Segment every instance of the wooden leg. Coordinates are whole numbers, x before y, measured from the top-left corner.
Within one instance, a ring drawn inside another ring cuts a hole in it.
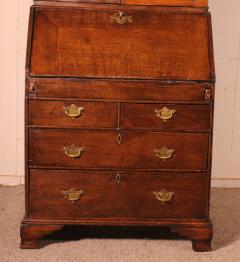
[[[212,226],[211,222],[205,222],[207,223],[200,224],[186,225],[182,225],[172,226],[171,229],[172,231],[177,233],[181,236],[190,239],[192,242],[192,247],[194,251],[201,252],[210,251],[212,250],[211,246],[211,242],[213,233]]]
[[[21,239],[21,243],[20,247],[23,249],[33,249],[40,248],[40,244],[39,242],[42,237],[46,235],[50,234],[63,228],[63,225],[41,225],[27,224],[23,224],[22,222],[21,227],[20,233]]]
[[[194,251],[199,252],[203,252],[210,251],[212,250],[211,245],[211,240],[192,240],[192,247]]]

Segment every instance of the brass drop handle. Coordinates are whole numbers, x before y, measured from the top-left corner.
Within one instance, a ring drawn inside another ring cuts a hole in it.
[[[83,112],[86,109],[83,107],[79,107],[74,104],[69,105],[71,106],[65,106],[63,107],[65,114],[73,119],[81,116]]]
[[[128,22],[129,23],[133,22],[132,21],[132,16],[127,16],[124,12],[120,11],[119,12],[111,16],[110,19],[110,20],[113,24],[114,22],[118,24],[124,24]]]
[[[166,161],[166,160],[170,159],[175,151],[175,149],[168,149],[167,147],[163,146],[163,147],[159,149],[155,149],[154,152],[156,157],[160,158],[162,161]]]
[[[160,190],[162,191],[157,191],[153,192],[154,195],[156,199],[160,201],[163,205],[164,204],[168,202],[171,202],[172,201],[174,196],[174,192],[167,191],[164,189]]]
[[[68,201],[74,202],[80,199],[83,194],[84,194],[83,190],[77,190],[73,188],[70,189],[65,191],[62,191],[62,193],[65,199],[70,200]]]
[[[84,150],[84,148],[82,147],[77,146],[73,144],[74,145],[68,146],[64,146],[63,148],[64,152],[68,157],[73,158],[77,158],[81,156],[81,155]]]
[[[164,107],[161,109],[155,109],[154,112],[155,112],[157,117],[163,120],[163,122],[167,122],[166,121],[171,119],[176,112],[176,110],[174,109],[169,109],[168,107]]]

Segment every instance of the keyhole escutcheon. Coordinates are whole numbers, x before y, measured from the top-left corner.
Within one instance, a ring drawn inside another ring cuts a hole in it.
[[[120,145],[122,142],[122,138],[121,133],[118,133],[117,138],[117,143]]]
[[[116,176],[115,180],[118,185],[119,185],[121,181],[121,177],[119,173],[116,175]]]

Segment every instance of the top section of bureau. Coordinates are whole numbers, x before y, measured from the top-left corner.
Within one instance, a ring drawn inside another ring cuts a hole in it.
[[[35,0],[35,3],[42,2],[59,2],[86,3],[105,3],[112,4],[141,5],[152,5],[171,6],[176,6],[195,7],[207,7],[208,5],[208,0],[49,0],[41,1]]]
[[[32,30],[30,30],[31,45],[29,49],[29,62],[27,66],[27,71],[31,77],[67,77],[90,78],[119,79],[152,79],[178,81],[214,81],[214,72],[210,16],[207,11],[197,12],[187,11],[181,7],[161,7],[157,9],[153,7],[145,8],[141,6],[123,5],[103,5],[99,8],[91,4],[80,4],[73,7],[64,8],[60,6],[44,5],[35,5],[33,11]]]

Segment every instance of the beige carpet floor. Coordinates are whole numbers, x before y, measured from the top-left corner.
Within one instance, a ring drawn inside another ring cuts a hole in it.
[[[24,191],[23,186],[13,187],[4,187],[0,186],[0,262],[100,262],[163,262],[167,261],[172,262],[196,262],[218,261],[221,262],[240,262],[240,189],[213,189],[211,201],[211,216],[214,226],[213,251],[205,253],[196,253],[191,250],[191,242],[186,240],[140,239],[101,239],[87,238],[75,241],[55,241],[47,240],[48,245],[39,250],[22,250],[18,247],[20,242],[19,235],[19,225],[24,212]]]

